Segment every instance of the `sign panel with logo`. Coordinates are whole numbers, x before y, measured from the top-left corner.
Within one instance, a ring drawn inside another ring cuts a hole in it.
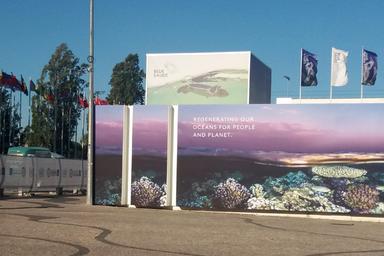
[[[172,54],[147,54],[146,87],[147,94],[146,99],[146,104],[164,104],[168,105],[177,104],[245,104],[249,103],[249,85],[251,54],[250,52],[229,52],[225,53],[206,53]]]

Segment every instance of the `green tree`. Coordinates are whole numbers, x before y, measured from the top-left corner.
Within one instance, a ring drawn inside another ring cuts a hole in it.
[[[87,64],[81,64],[78,59],[68,47],[65,43],[61,43],[56,49],[48,63],[43,68],[40,78],[37,82],[37,95],[33,96],[32,103],[32,123],[30,132],[27,140],[29,145],[49,147],[52,150],[68,156],[71,151],[71,140],[74,136],[80,114],[81,108],[78,103],[78,96],[87,84],[82,78],[87,71]]]
[[[140,104],[144,104],[145,91],[143,87],[143,81],[145,76],[145,72],[139,67],[139,58],[137,54],[129,54],[125,59],[125,60],[115,65],[109,84],[111,85],[111,89],[107,99],[110,104],[123,104],[127,105]]]
[[[20,145],[20,136],[21,128],[19,127],[20,117],[18,112],[19,106],[18,104],[12,104],[12,92],[0,86],[0,154],[5,154],[10,146],[16,146]]]

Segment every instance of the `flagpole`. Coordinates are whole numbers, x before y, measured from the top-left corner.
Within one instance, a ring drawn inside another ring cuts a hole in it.
[[[0,124],[1,140],[1,150],[0,154],[4,154],[2,145],[3,143],[4,138],[3,135],[4,134],[3,129],[2,122],[3,124],[3,112],[6,112],[4,111],[3,110],[3,105],[1,105],[0,108]],[[0,88],[0,95],[3,96],[3,92],[6,91],[2,89],[4,88]],[[1,73],[1,69],[0,71]],[[4,98],[5,100],[5,97]]]
[[[20,95],[20,99],[19,104],[20,102],[19,111],[20,115],[19,126],[19,130],[21,130],[22,113],[22,92],[20,91],[19,97]],[[21,131],[19,134],[19,146],[21,146]]]
[[[287,99],[289,94],[288,92],[289,88],[288,90],[288,85],[289,81],[287,79],[286,84],[286,93]]]
[[[70,158],[70,153],[71,141],[72,137],[70,136],[71,134],[71,106],[69,107],[68,120],[68,158]]]
[[[55,80],[54,89],[54,100],[53,98],[54,104],[54,136],[54,152],[57,153],[57,98],[56,81],[57,77]],[[50,91],[49,93],[51,93]]]
[[[64,104],[62,104],[61,122],[61,154],[64,155],[64,118],[65,120],[64,115],[65,113],[64,108]]]
[[[32,91],[30,86],[29,95],[29,107],[28,122],[28,127],[30,127],[31,115],[31,97]],[[32,80],[30,76],[30,81]],[[31,85],[31,82],[30,83]]]
[[[89,205],[93,204],[93,179],[94,181],[93,172],[93,147],[94,125],[93,127],[94,117],[94,104],[93,100],[94,88],[94,0],[90,0],[90,55],[88,56],[89,66],[89,95],[90,103],[89,101],[88,124],[88,166],[87,189],[87,199],[86,203]]]
[[[1,104],[0,109],[0,134],[1,138],[0,143],[2,145],[0,145],[1,148],[0,155],[3,154],[3,148],[1,146],[2,146],[3,136],[2,124],[3,108]],[[3,94],[3,89],[4,88],[0,87],[0,96],[4,95]],[[1,68],[0,71],[1,72],[2,72]],[[5,100],[5,97],[4,98]]]
[[[362,101],[363,97],[363,87],[364,89],[363,84],[363,74],[364,68],[363,70],[364,66],[363,68],[364,63],[363,62],[363,52],[364,48],[362,46],[361,59],[361,92],[360,97]]]
[[[299,85],[299,96],[300,102],[301,104],[302,92],[302,83],[301,85],[302,81],[302,62],[303,52],[303,48],[301,48],[300,63],[300,70]]]
[[[289,95],[289,84],[290,78],[288,76],[284,76],[284,77],[286,80],[286,96],[288,99]]]
[[[335,60],[332,58],[334,57],[333,50],[334,49],[332,46],[331,55],[331,74],[330,89],[329,89],[330,91],[329,96],[330,102],[332,102],[333,94],[332,78],[333,72],[333,67],[334,69],[333,65]]]
[[[78,146],[77,141],[78,137],[77,139],[78,133],[77,134],[78,127],[78,123],[77,125],[78,121],[78,118],[76,121],[75,136],[74,134],[75,138],[74,146],[75,144],[74,149],[74,159],[77,159],[77,144]]]
[[[334,58],[333,49],[332,47],[331,56],[331,71],[330,86],[330,103],[332,100],[333,93],[332,78],[333,72]]]
[[[5,149],[4,145],[5,147],[5,139],[6,123],[6,111],[4,111],[6,109],[3,109],[3,121],[2,119],[3,123],[2,128],[3,129],[2,134],[2,153],[5,154],[4,149]],[[5,89],[4,91],[6,91]]]
[[[87,109],[83,108],[82,111],[82,132],[81,147],[81,153],[82,169],[83,167],[83,163],[84,159],[83,157],[84,149],[83,151],[84,147],[84,129],[85,123],[84,125],[85,121],[85,110]]]
[[[2,152],[5,153],[4,151],[5,149],[5,139],[6,123],[6,113],[4,110],[3,119],[3,130],[4,128],[3,135],[2,148]]]
[[[6,112],[4,108],[2,108],[1,117],[0,123],[1,122],[2,122],[1,125],[2,129],[1,130],[1,134],[2,138],[1,143],[1,150],[2,154],[5,154],[4,149],[4,142],[5,138],[4,134],[5,130],[5,124],[6,126],[5,122]],[[7,90],[2,91],[4,92]],[[5,100],[5,97],[4,98]]]
[[[9,148],[11,145],[12,129],[12,123],[14,111],[14,104],[15,98],[13,94],[13,91],[11,94],[11,110],[10,119],[9,128],[10,126],[9,133],[9,141],[8,139],[9,145],[8,144]],[[12,98],[13,96],[13,100]]]

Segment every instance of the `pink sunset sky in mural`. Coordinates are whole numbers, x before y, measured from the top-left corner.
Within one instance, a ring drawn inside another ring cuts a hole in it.
[[[163,154],[166,152],[167,144],[168,110],[168,106],[135,106],[133,112],[133,149],[143,152],[151,152],[155,151]],[[96,117],[96,151],[101,154],[106,153],[117,154],[121,154],[122,149],[123,131],[123,106],[109,106],[100,108],[99,107]]]
[[[111,105],[109,106],[96,106],[95,133],[95,142],[96,154],[121,154],[122,152],[123,119],[123,106],[115,105],[116,106]]]
[[[161,150],[166,150],[167,146],[167,138],[168,126],[167,119],[163,120],[145,120],[138,122],[134,122],[133,133],[133,148],[143,148]]]
[[[256,151],[274,151],[318,153],[345,152],[384,152],[384,118],[380,118],[384,112],[384,105],[377,104],[353,105],[269,105],[183,106],[179,106],[179,126],[178,147],[183,148],[192,148],[196,147],[210,149],[225,148],[231,150]],[[147,150],[165,150],[167,139],[167,106],[143,106],[134,110],[134,134],[133,145],[134,149]],[[103,110],[96,122],[96,150],[121,151],[123,130],[122,117],[122,108],[115,109],[111,107]],[[236,121],[205,121],[212,117],[218,118],[227,117],[233,117]],[[219,125],[226,125],[229,129],[219,129]],[[249,129],[240,129],[240,125],[247,125]],[[242,116],[249,119],[248,121],[240,120]]]
[[[233,150],[262,151],[309,152],[384,152],[384,133],[382,129],[384,125],[383,118],[379,118],[384,112],[383,106],[376,106],[335,105],[331,106],[319,105],[267,105],[238,106],[222,106],[218,108],[214,106],[203,107],[199,106],[182,107],[179,116],[179,147],[184,148],[198,147],[203,148],[225,148]],[[222,121],[223,117],[228,119],[232,118],[236,121]],[[220,127],[227,127],[226,130]],[[221,121],[212,121],[212,119]]]

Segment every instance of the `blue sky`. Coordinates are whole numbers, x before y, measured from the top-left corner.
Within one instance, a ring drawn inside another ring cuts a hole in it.
[[[379,70],[376,85],[365,89],[365,96],[370,97],[384,97],[384,70],[381,65],[384,54],[384,35],[381,31],[384,21],[384,1],[380,0],[363,1],[359,0],[331,0],[313,1],[309,0],[229,1],[220,0],[205,1],[201,0],[189,1],[161,1],[95,0],[95,90],[109,91],[109,82],[113,66],[124,59],[129,53],[139,53],[142,68],[145,69],[145,53],[228,51],[251,51],[272,69],[272,99],[286,95],[286,82],[283,78],[284,74],[290,76],[289,96],[298,97],[299,83],[300,48],[316,53],[319,61],[318,72],[319,86],[303,89],[302,97],[329,97],[331,47],[347,50],[350,54],[348,61],[349,83],[346,87],[333,89],[334,98],[360,96],[360,67],[362,46],[378,54]],[[0,67],[4,71],[37,79],[57,46],[62,42],[66,42],[74,53],[85,63],[89,50],[89,0],[2,0],[0,21],[2,27]]]

